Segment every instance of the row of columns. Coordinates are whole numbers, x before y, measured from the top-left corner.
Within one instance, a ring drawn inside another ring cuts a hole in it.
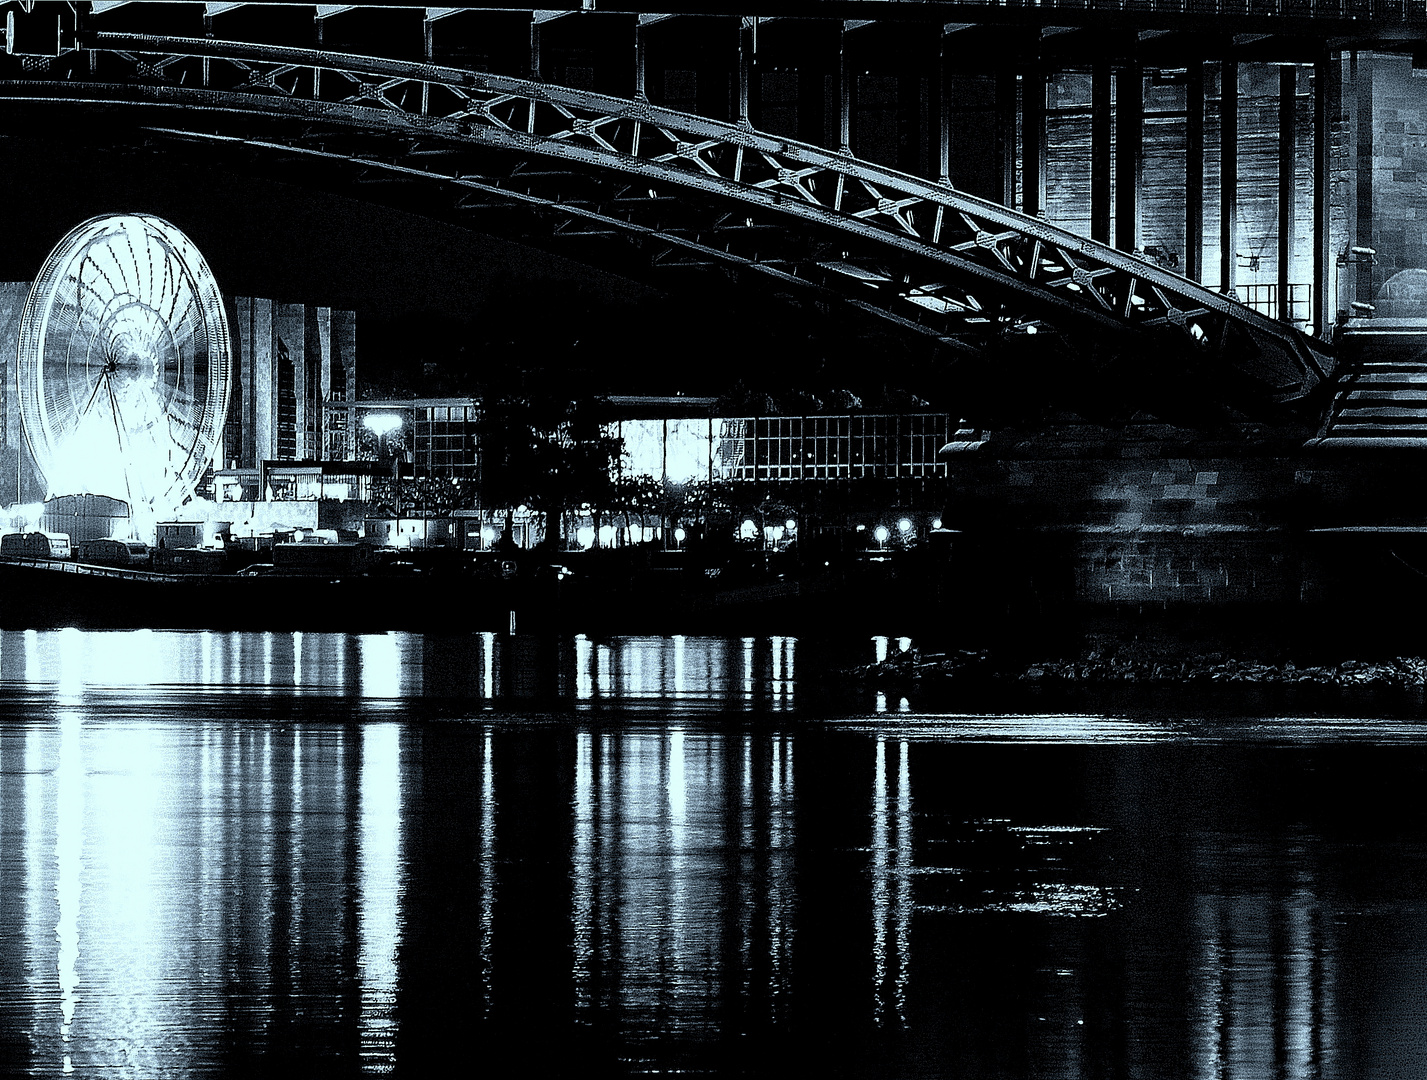
[[[1144,70],[1137,64],[1115,66],[1103,59],[1091,68],[1090,236],[1129,252],[1140,246],[1144,164]],[[1047,212],[1047,71],[1035,67],[1018,73],[1009,63],[994,76],[993,196],[1009,207],[1019,203],[1026,214],[1039,217]],[[1333,318],[1332,262],[1328,232],[1329,130],[1338,89],[1337,62],[1326,54],[1314,65],[1312,310],[1319,330]],[[1237,262],[1239,119],[1239,66],[1236,60],[1219,60],[1219,281],[1223,292],[1235,292]],[[1192,280],[1204,281],[1205,141],[1205,61],[1186,65],[1185,249],[1181,271]],[[1297,66],[1284,65],[1279,73],[1278,244],[1276,271],[1281,317],[1288,317],[1295,227]],[[959,69],[961,54],[948,45],[950,27],[942,29],[930,114],[935,128],[927,164],[940,182],[950,183],[955,107],[947,88]],[[824,61],[836,104],[836,128],[825,131],[837,150],[852,154],[855,70],[849,36],[873,22],[845,19],[835,28],[836,62]],[[738,27],[734,122],[749,125],[760,18],[741,17]],[[632,63],[635,97],[647,98],[648,28],[673,16],[644,13],[635,17]],[[530,22],[530,75],[542,77],[542,28],[571,12],[535,11]],[[1359,170],[1371,170],[1371,125],[1360,125],[1359,164]],[[432,57],[432,16],[424,23],[426,55]],[[1357,185],[1360,199],[1371,199],[1371,176]],[[1367,95],[1370,116],[1371,82],[1359,81],[1357,95]],[[1370,205],[1358,209],[1359,225],[1371,215]],[[1371,275],[1371,267],[1361,266],[1358,274]],[[438,14],[456,9],[427,9]]]
[[[1090,202],[1091,238],[1106,245],[1112,243],[1121,250],[1132,251],[1139,246],[1144,157],[1143,131],[1144,115],[1143,71],[1135,65],[1114,72],[1106,61],[1091,68],[1091,157]],[[1332,258],[1329,234],[1330,130],[1337,93],[1337,64],[1326,55],[1314,65],[1312,306],[1319,328],[1332,317]],[[1236,286],[1239,179],[1239,69],[1236,60],[1219,61],[1219,278],[1223,292],[1233,292]],[[1297,153],[1297,66],[1284,65],[1279,68],[1279,130],[1277,172],[1277,279],[1282,317],[1292,315],[1287,309],[1296,221]],[[1205,63],[1194,62],[1186,70],[1185,250],[1182,272],[1193,281],[1204,279],[1205,139]],[[1040,71],[1022,75],[1022,210],[1032,216],[1044,214],[1046,195],[1046,78]],[[1359,232],[1366,236],[1371,224],[1371,125],[1359,125],[1359,170],[1370,174],[1359,182]],[[1358,90],[1362,115],[1371,115],[1371,79],[1363,79]],[[1358,273],[1372,273],[1365,265]]]

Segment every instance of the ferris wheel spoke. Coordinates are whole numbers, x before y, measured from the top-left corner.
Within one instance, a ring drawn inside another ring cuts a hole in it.
[[[97,379],[84,406],[79,411],[80,416],[87,415],[97,398],[98,392],[101,384],[107,384],[107,375],[102,372]]]
[[[154,505],[176,506],[188,498],[211,456],[227,406],[232,365],[223,301],[206,262],[190,241],[168,223],[144,214],[90,219],[60,241],[37,275],[29,336],[22,325],[17,390],[22,421],[45,479],[56,491],[106,490]]]

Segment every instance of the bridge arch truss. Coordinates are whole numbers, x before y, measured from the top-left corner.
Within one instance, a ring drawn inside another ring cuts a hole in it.
[[[776,288],[836,301],[928,339],[954,356],[976,355],[1010,335],[1053,334],[1080,347],[1108,340],[1156,365],[1176,352],[1196,369],[1216,372],[1250,399],[1281,404],[1304,398],[1333,374],[1333,356],[1323,343],[1151,263],[956,190],[828,150],[649,104],[526,80],[427,64],[233,42],[88,33],[75,51],[56,57],[10,58],[0,97],[14,106],[134,112],[148,136],[355,166],[370,176],[439,186],[475,228],[509,232],[509,209],[522,206],[547,223],[543,237],[523,224],[517,237],[556,249],[573,239],[616,239],[641,244],[651,273],[722,268],[775,283]]]

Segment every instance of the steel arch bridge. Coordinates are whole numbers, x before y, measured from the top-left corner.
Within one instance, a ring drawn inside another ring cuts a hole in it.
[[[1333,353],[1324,343],[1151,263],[987,201],[847,155],[630,99],[431,64],[215,40],[85,33],[74,50],[55,57],[11,57],[0,75],[0,98],[11,110],[63,115],[97,111],[138,125],[149,139],[198,142],[213,149],[354,167],[366,178],[411,182],[446,194],[459,221],[566,253],[572,241],[637,248],[648,275],[720,268],[787,292],[836,302],[929,341],[956,357],[987,353],[1010,338],[1046,333],[1085,360],[1109,346],[1146,366],[1178,365],[1223,382],[1234,401],[1277,405],[1305,399],[1334,373]]]

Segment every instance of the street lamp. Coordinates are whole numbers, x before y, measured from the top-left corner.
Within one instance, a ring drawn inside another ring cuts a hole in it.
[[[879,550],[882,549],[890,534],[888,529],[883,525],[878,525],[874,531],[874,535],[879,545]]]

